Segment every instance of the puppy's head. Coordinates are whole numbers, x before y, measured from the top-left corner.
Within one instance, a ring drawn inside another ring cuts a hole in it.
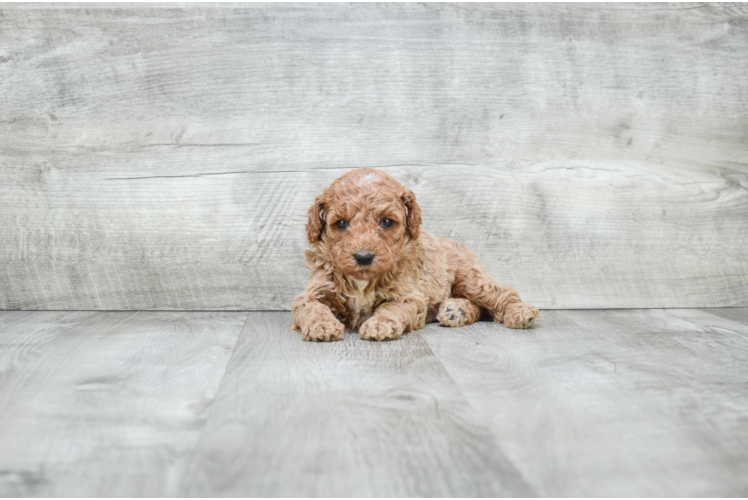
[[[374,169],[360,168],[347,173],[336,180],[317,197],[313,206],[309,209],[306,230],[309,243],[321,249],[339,272],[358,280],[371,280],[384,275],[408,251],[410,243],[418,238],[421,214],[414,194],[385,173]]]

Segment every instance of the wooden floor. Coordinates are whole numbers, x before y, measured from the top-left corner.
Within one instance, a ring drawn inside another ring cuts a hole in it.
[[[0,496],[707,496],[748,496],[748,309],[665,310],[546,311],[536,329],[518,332],[487,321],[455,330],[431,325],[396,342],[371,343],[349,333],[343,341],[330,344],[305,343],[289,328],[290,312],[0,312]]]

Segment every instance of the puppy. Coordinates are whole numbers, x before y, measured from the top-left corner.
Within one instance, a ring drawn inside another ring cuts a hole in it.
[[[516,289],[503,286],[490,276],[476,255],[464,245],[445,238],[439,238],[420,230],[421,212],[414,194],[385,173],[371,168],[361,168],[346,173],[321,192],[308,212],[306,234],[310,247],[305,254],[311,277],[303,293],[296,298],[292,307],[296,329],[300,330],[304,341],[333,341],[341,339],[346,328],[359,331],[361,338],[380,341],[400,338],[403,333],[419,329],[435,319],[445,326],[456,327],[470,324],[479,319],[483,310],[510,328],[529,328],[540,314],[536,307],[522,302]]]

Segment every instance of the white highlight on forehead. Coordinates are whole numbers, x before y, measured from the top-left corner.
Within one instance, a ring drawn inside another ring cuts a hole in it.
[[[364,186],[372,183],[378,180],[378,174],[374,172],[367,172],[359,177],[356,181],[357,186]]]

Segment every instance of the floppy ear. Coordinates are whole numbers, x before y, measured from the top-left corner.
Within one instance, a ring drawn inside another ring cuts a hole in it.
[[[417,239],[419,235],[419,228],[421,224],[421,210],[416,200],[416,196],[412,191],[408,191],[402,198],[406,208],[406,224],[408,233],[411,239]]]
[[[320,239],[325,226],[324,203],[325,190],[317,196],[314,203],[308,210],[308,220],[306,227],[307,240],[311,244],[317,243]]]

